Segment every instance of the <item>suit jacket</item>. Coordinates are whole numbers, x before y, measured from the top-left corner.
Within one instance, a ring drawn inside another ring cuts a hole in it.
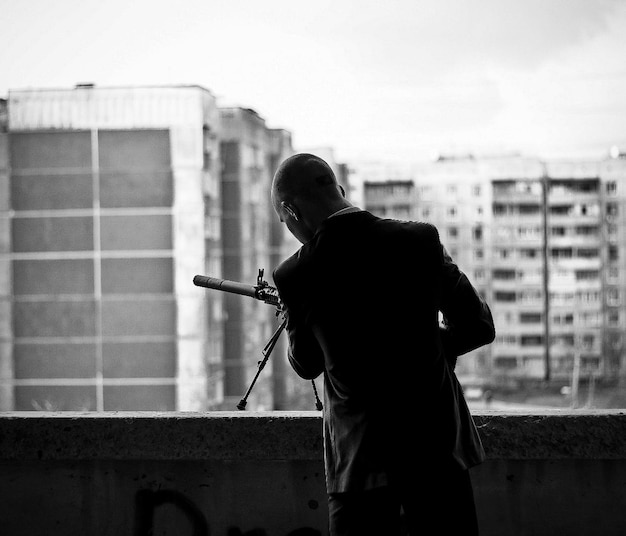
[[[367,489],[388,484],[393,473],[414,474],[418,479],[420,467],[433,463],[455,463],[465,469],[484,461],[484,451],[453,369],[456,356],[491,342],[496,337],[490,309],[443,248],[436,228],[430,224],[381,219],[366,211],[336,215],[324,221],[312,239],[274,271],[274,281],[286,308],[290,363],[299,376],[308,380],[324,374],[324,453],[328,493]],[[445,319],[445,329],[439,322],[440,311]]]

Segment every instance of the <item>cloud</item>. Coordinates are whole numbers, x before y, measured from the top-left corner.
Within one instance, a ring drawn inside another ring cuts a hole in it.
[[[330,11],[324,38],[337,40],[339,54],[350,68],[368,75],[374,79],[383,79],[395,83],[418,83],[423,80],[444,75],[458,68],[493,66],[517,69],[533,69],[570,47],[578,45],[606,31],[611,16],[615,14],[619,3],[611,0],[435,0],[419,1],[392,0],[385,2],[368,2],[350,3],[353,13]]]

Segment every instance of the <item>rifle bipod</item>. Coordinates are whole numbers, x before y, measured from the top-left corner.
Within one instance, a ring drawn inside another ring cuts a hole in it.
[[[279,326],[268,341],[262,351],[263,359],[258,362],[258,367],[255,375],[246,393],[237,405],[237,409],[241,410],[245,410],[247,403],[247,399],[251,392],[261,372],[265,366],[268,360],[270,355],[287,323],[287,318],[284,318]],[[314,380],[311,381],[315,397],[315,405],[317,410],[321,411],[323,406],[318,394]]]

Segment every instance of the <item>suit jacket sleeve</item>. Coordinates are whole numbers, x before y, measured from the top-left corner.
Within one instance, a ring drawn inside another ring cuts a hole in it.
[[[454,364],[457,357],[477,348],[492,342],[495,337],[495,329],[492,315],[489,306],[472,285],[467,277],[454,262],[440,243],[440,253],[442,290],[441,309],[443,316],[444,324],[440,331],[444,350],[448,360]]]
[[[287,320],[286,329],[289,341],[288,352],[288,359],[295,372],[304,379],[314,379],[324,371],[324,356],[321,348],[310,326],[307,322],[306,308],[302,299],[295,296],[290,285],[284,275],[284,267],[279,267],[273,274],[275,284],[282,299]]]

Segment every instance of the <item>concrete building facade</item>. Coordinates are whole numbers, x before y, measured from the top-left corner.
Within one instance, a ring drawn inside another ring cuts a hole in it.
[[[264,270],[264,279],[273,286],[272,271],[286,258],[294,253],[301,245],[279,220],[271,203],[270,192],[273,176],[280,163],[294,153],[291,135],[287,130],[269,128],[263,118],[253,110],[239,107],[220,107],[220,142],[222,193],[222,208],[223,278],[254,285],[260,268]],[[262,350],[280,323],[275,314],[275,309],[253,299],[227,293],[224,297],[224,345],[223,349],[224,397],[219,409],[234,409],[250,387],[258,370],[258,362],[263,359]],[[314,409],[315,398],[310,382],[303,381],[292,371],[287,360],[287,335],[283,332],[272,351],[267,365],[259,375],[247,400],[247,409]],[[325,147],[297,151],[313,153],[327,160],[349,197],[348,167],[336,160],[333,149]]]
[[[534,158],[507,156],[500,158],[443,158],[415,169],[403,178],[365,183],[365,206],[386,217],[430,221],[438,227],[443,245],[491,305],[496,326],[496,339],[492,345],[469,354],[458,362],[458,374],[467,384],[480,383],[501,386],[540,382],[571,386],[574,391],[580,381],[623,382],[625,354],[623,336],[626,310],[624,280],[626,276],[624,253],[626,158],[619,157],[589,162],[573,161],[543,162]]]
[[[12,90],[8,97],[7,172],[0,171],[0,185],[8,195],[1,195],[0,229],[2,236],[0,295],[1,299],[0,352],[3,409],[30,410],[202,410],[222,395],[209,381],[211,367],[219,369],[221,349],[219,308],[207,307],[207,299],[192,283],[193,275],[210,270],[219,277],[220,217],[219,145],[217,139],[219,119],[214,96],[204,88],[193,86],[138,88],[101,88],[85,85],[68,90]]]
[[[256,375],[264,346],[280,323],[272,307],[249,298],[196,287],[192,278],[199,273],[255,285],[260,268],[270,285],[274,268],[300,246],[279,221],[270,203],[270,184],[278,164],[294,153],[290,131],[270,128],[254,110],[234,107],[219,108],[210,90],[197,86],[102,88],[83,83],[72,89],[12,91],[0,102],[0,410],[176,410],[235,409]],[[287,336],[281,336],[249,399],[249,409],[313,409],[311,387],[292,372],[287,361]],[[348,166],[337,162],[331,147],[314,150],[329,162],[349,197]]]
[[[253,110],[239,107],[220,108],[220,139],[222,198],[222,210],[223,278],[254,285],[262,268],[264,280],[273,286],[272,271],[282,259],[285,233],[277,223],[270,197],[270,188],[274,172],[279,163],[293,152],[290,134],[284,130],[268,128],[264,119]],[[257,364],[263,358],[262,350],[279,323],[274,308],[256,300],[227,293],[224,297],[224,344],[223,349],[224,385],[223,409],[234,409],[247,391],[258,369]],[[270,364],[261,374],[251,393],[248,407],[258,409],[281,409],[286,403],[286,349],[283,334],[281,342],[272,352]]]
[[[465,166],[462,170],[440,162],[438,166],[417,169],[409,168],[390,168],[386,166],[374,166],[374,171],[364,183],[364,207],[382,217],[404,220],[428,221],[438,228],[442,243],[452,257],[466,273],[481,295],[489,297],[489,280],[487,276],[488,254],[490,245],[489,234],[488,190],[483,186],[485,179],[482,169],[473,165]],[[490,361],[488,347],[470,353],[457,362],[457,372],[465,384],[481,383],[487,375]],[[394,178],[387,181],[380,180],[387,172]]]

